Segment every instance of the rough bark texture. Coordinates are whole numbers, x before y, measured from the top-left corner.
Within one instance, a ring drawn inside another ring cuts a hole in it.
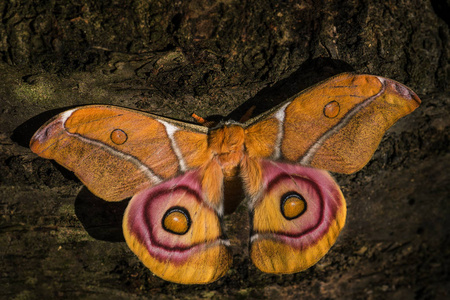
[[[0,204],[2,217],[0,223],[1,284],[0,299],[62,298],[69,299],[130,299],[152,297],[171,298],[366,299],[446,299],[450,297],[450,238],[449,171],[450,167],[449,134],[450,121],[449,62],[450,52],[449,1],[392,0],[332,1],[151,1],[141,0],[109,1],[86,0],[70,1],[18,1],[0,1]],[[336,175],[348,202],[347,224],[336,245],[317,265],[302,273],[281,276],[260,273],[250,262],[248,256],[248,216],[244,205],[226,219],[226,228],[233,245],[234,266],[223,279],[206,286],[184,286],[166,282],[152,275],[122,242],[121,221],[126,202],[108,203],[92,196],[70,172],[31,153],[28,147],[29,138],[41,124],[68,106],[96,103],[106,103],[140,109],[188,121],[191,111],[201,115],[230,115],[236,118],[254,103],[259,113],[316,82],[337,73],[348,70],[385,76],[406,84],[417,92],[423,101],[422,107],[389,130],[370,163],[361,171],[352,175]]]

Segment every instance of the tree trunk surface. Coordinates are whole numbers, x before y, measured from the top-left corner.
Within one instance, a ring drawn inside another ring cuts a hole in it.
[[[1,256],[0,299],[62,298],[67,299],[138,299],[145,298],[182,299],[198,298],[235,299],[450,299],[450,141],[450,92],[448,88],[450,73],[450,1],[390,0],[332,1],[156,1],[136,0],[114,1],[18,1],[1,1],[0,30],[0,252]],[[314,266],[304,272],[288,275],[265,274],[254,267],[248,255],[249,220],[246,206],[242,204],[235,213],[225,217],[225,228],[233,249],[233,266],[223,278],[209,285],[181,285],[167,282],[153,275],[126,246],[122,233],[121,222],[127,202],[109,203],[93,196],[72,173],[53,162],[36,156],[27,147],[31,136],[46,120],[69,107],[97,103],[123,106],[188,121],[192,112],[202,116],[224,115],[238,119],[253,104],[258,114],[312,85],[335,74],[348,71],[379,75],[404,83],[418,93],[423,103],[415,112],[402,119],[387,132],[374,156],[365,168],[352,175],[334,174],[347,200],[348,210],[346,226],[331,251]]]

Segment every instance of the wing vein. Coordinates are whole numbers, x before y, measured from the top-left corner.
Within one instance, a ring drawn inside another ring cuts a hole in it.
[[[87,138],[77,133],[71,133],[66,130],[67,134],[83,141],[84,142],[94,145],[103,149],[113,155],[118,156],[123,159],[130,162],[136,166],[153,184],[157,184],[163,181],[162,179],[152,171],[149,167],[142,163],[139,159],[132,155],[117,150],[102,142]]]

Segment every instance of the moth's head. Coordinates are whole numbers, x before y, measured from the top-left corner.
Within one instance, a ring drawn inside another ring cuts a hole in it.
[[[210,150],[219,163],[222,167],[235,166],[239,165],[240,161],[241,161],[244,154],[244,140],[245,134],[244,130],[239,124],[226,124],[221,127],[211,130],[208,139],[208,145]]]

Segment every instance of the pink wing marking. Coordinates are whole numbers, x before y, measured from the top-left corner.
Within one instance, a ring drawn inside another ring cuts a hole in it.
[[[282,228],[274,228],[262,230],[255,229],[251,241],[265,239],[279,240],[295,248],[300,249],[309,247],[325,236],[328,232],[330,224],[336,217],[337,211],[343,206],[345,206],[345,201],[338,186],[329,174],[325,171],[293,164],[280,163],[267,160],[261,162],[263,173],[263,192],[261,197],[253,203],[256,208],[263,201],[271,201],[268,197],[272,195],[272,199],[279,201],[283,193],[277,192],[281,189],[297,192],[305,198],[307,205],[305,213],[296,219],[288,221],[284,221]],[[278,218],[284,218],[279,210]],[[263,218],[266,216],[262,215],[257,217]]]
[[[140,243],[144,245],[150,255],[160,261],[165,261],[169,260],[175,263],[183,263],[198,252],[218,244],[229,244],[229,241],[224,239],[220,236],[213,240],[197,242],[193,244],[192,239],[194,233],[191,227],[185,235],[177,235],[169,232],[164,229],[162,223],[162,219],[165,213],[172,207],[181,207],[186,208],[193,222],[201,222],[204,220],[197,220],[198,211],[203,210],[209,210],[211,214],[218,215],[215,211],[204,202],[203,194],[201,188],[198,171],[191,171],[143,191],[134,196],[130,202],[126,212],[126,221],[128,224],[123,228],[128,228],[130,234],[134,236]],[[207,224],[204,225],[205,231],[207,230]]]

